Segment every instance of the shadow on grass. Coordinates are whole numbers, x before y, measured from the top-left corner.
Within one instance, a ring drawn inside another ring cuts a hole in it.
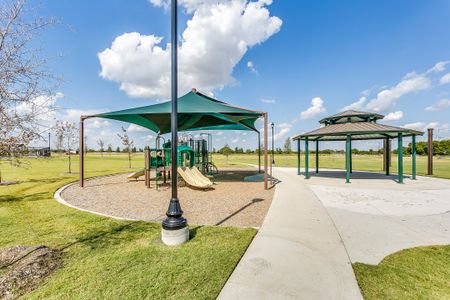
[[[78,244],[82,244],[89,247],[93,249],[105,247],[111,245],[118,244],[124,241],[124,237],[118,235],[125,233],[133,234],[145,232],[152,228],[152,224],[137,221],[117,226],[112,227],[106,230],[96,230],[85,234],[74,241],[60,247],[59,250],[65,250],[73,246]]]
[[[41,200],[46,199],[50,196],[49,193],[45,192],[40,192],[42,193],[33,193],[33,194],[17,196],[13,195],[4,195],[0,196],[0,203],[20,202],[27,201],[37,201]]]

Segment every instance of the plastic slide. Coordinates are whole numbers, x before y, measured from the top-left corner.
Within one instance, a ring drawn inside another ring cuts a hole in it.
[[[203,181],[208,184],[213,184],[210,179],[202,174],[196,166],[195,166],[191,168],[192,173],[193,173],[199,178]]]
[[[129,174],[127,178],[130,179],[136,179],[136,180],[140,177],[145,175],[145,168],[144,168],[142,169],[141,169],[130,174]]]
[[[207,183],[196,176],[191,172],[191,169],[187,168],[184,170],[180,167],[177,168],[178,173],[186,183],[190,186],[197,188],[205,189],[213,187],[211,183]]]

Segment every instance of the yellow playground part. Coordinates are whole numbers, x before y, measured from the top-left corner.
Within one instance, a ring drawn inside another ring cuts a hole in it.
[[[140,177],[145,175],[145,168],[141,169],[132,173],[127,176],[128,179],[136,179],[136,180]]]
[[[213,184],[211,183],[209,179],[204,176],[199,172],[201,176],[198,175],[193,169],[187,168],[184,169],[180,167],[177,168],[178,173],[187,184],[192,187],[204,189],[211,188]]]

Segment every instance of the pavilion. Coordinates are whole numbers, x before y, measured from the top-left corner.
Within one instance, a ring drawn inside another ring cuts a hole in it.
[[[266,189],[268,189],[267,170],[268,161],[267,152],[267,138],[268,116],[266,112],[252,110],[231,105],[208,96],[201,93],[195,89],[191,89],[193,90],[178,98],[178,131],[211,130],[244,130],[258,132],[258,146],[260,149],[260,132],[255,128],[255,123],[258,118],[264,118],[264,184]],[[171,132],[171,102],[168,101],[152,105],[93,115],[80,117],[80,152],[80,186],[84,187],[84,120],[92,118],[106,118],[135,124],[148,129],[158,134],[163,134]],[[259,158],[259,166],[262,165]]]
[[[377,121],[384,118],[384,116],[376,113],[364,112],[352,110],[348,110],[325,118],[319,121],[322,126],[315,130],[296,136],[292,139],[297,141],[298,152],[297,161],[298,175],[300,175],[300,141],[305,141],[305,178],[309,179],[309,142],[312,141],[316,143],[316,153],[319,153],[319,141],[346,141],[345,151],[346,157],[346,182],[350,183],[350,176],[352,172],[352,148],[351,143],[355,140],[384,140],[385,150],[384,168],[386,171],[386,175],[389,175],[390,160],[389,156],[391,140],[396,138],[398,143],[398,183],[403,183],[403,137],[412,137],[412,179],[416,179],[416,136],[425,134],[419,131],[377,123]],[[316,173],[319,173],[319,155],[316,155]]]

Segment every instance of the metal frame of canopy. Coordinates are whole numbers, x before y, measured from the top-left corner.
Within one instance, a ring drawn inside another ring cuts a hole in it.
[[[180,131],[209,130],[246,130],[258,132],[258,172],[260,172],[261,166],[260,132],[254,126],[254,122],[261,117],[264,119],[264,188],[269,190],[268,179],[268,116],[267,112],[256,111],[230,105],[202,94],[194,88],[191,92],[178,99],[179,105],[182,108],[178,110],[178,119],[180,119],[180,115],[185,117],[185,122],[182,122],[178,127]],[[113,112],[80,117],[80,139],[79,137],[80,172],[79,185],[84,188],[84,121],[93,118],[106,118],[139,125],[160,134],[163,128],[163,133],[169,133],[166,127],[160,128],[155,122],[157,119],[165,126],[170,123],[170,107],[168,102],[142,107],[129,109]],[[189,109],[185,107],[190,103],[183,103],[183,97],[190,96],[191,98],[194,94],[203,98],[207,101],[211,101],[214,105],[218,106],[217,111],[201,111],[202,108],[198,109]],[[207,125],[208,119],[202,117],[215,115],[209,119],[211,126]],[[156,112],[151,111],[152,108],[157,108]],[[220,110],[224,111],[222,114]],[[164,118],[168,119],[168,122]]]
[[[350,177],[353,170],[352,161],[352,148],[351,144],[353,140],[374,140],[381,139],[384,141],[383,168],[386,172],[386,175],[390,175],[390,151],[391,139],[397,138],[398,144],[398,183],[403,183],[403,138],[408,136],[412,137],[411,149],[412,161],[412,179],[416,180],[416,135],[423,135],[423,132],[418,131],[405,128],[391,126],[377,123],[376,121],[385,117],[379,114],[355,111],[349,110],[323,119],[318,121],[325,126],[315,130],[295,136],[292,140],[297,140],[297,174],[300,175],[301,153],[300,141],[305,141],[305,178],[310,179],[309,168],[309,141],[316,141],[316,173],[319,173],[319,141],[345,141],[346,144],[345,149],[346,158],[345,162],[346,174],[346,183],[350,183]]]

